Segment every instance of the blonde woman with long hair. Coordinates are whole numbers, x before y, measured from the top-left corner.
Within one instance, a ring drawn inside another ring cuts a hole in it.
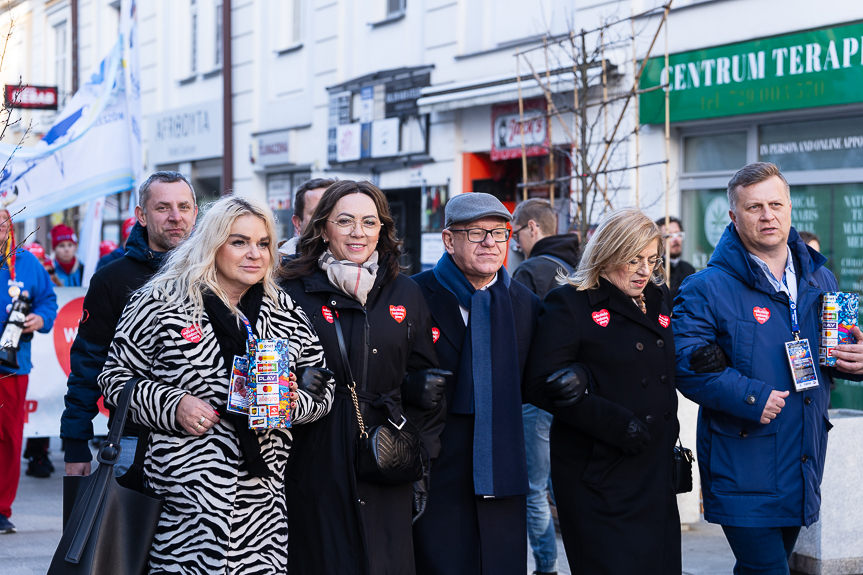
[[[255,338],[286,338],[290,340],[290,364],[300,382],[292,384],[294,405],[292,426],[317,420],[330,410],[333,397],[331,373],[326,371],[323,351],[304,313],[274,282],[276,239],[272,213],[267,206],[251,199],[227,197],[213,203],[200,220],[192,237],[172,251],[162,270],[133,296],[119,323],[106,365],[99,379],[107,403],[116,404],[124,384],[133,377],[142,377],[132,396],[129,415],[136,423],[151,429],[145,467],[147,482],[166,500],[150,556],[149,572],[287,573],[287,522],[284,495],[284,473],[292,441],[291,429],[249,430],[247,416],[225,411],[234,357],[247,355],[248,328]]]
[[[663,273],[663,241],[655,223],[635,207],[610,212],[586,245],[579,266],[559,287],[549,292],[543,303],[525,374],[530,401],[554,415],[550,436],[551,473],[562,536],[573,574],[609,574],[678,575],[681,571],[680,524],[672,478],[672,454],[678,431],[674,341],[671,326],[671,304]],[[566,407],[554,401],[555,391],[568,385],[588,385],[588,392],[581,402]]]

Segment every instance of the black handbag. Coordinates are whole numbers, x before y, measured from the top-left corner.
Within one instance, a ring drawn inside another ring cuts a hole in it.
[[[691,450],[682,446],[680,439],[678,437],[678,445],[673,446],[673,482],[676,495],[692,491],[693,487],[692,469],[693,455]]]
[[[64,476],[63,481],[63,510],[64,530],[47,575],[140,575],[146,573],[149,555],[161,512],[164,499],[144,484],[143,463],[149,437],[149,429],[140,434],[134,463],[126,474],[118,478],[114,478],[114,467],[121,452],[120,441],[132,392],[141,378],[135,378],[126,383],[120,397],[108,437],[101,443],[97,456],[100,464],[94,473],[88,476]]]
[[[357,478],[366,481],[390,484],[412,483],[423,478],[423,469],[420,444],[418,433],[412,422],[406,418],[392,397],[384,402],[389,411],[388,423],[366,429],[361,413],[356,383],[353,378],[342,331],[338,317],[334,315],[334,322],[342,360],[347,374],[348,387],[353,401],[360,430],[357,440],[355,464]],[[367,402],[372,398],[364,398]]]

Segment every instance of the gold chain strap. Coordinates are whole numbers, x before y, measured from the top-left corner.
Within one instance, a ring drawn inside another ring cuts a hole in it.
[[[363,438],[367,438],[368,434],[365,428],[364,422],[360,411],[358,399],[357,395],[355,391],[356,384],[353,380],[348,386],[348,388],[351,394],[355,409],[358,422],[360,429],[360,436]]]

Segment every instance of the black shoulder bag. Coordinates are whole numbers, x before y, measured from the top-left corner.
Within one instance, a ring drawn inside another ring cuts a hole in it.
[[[420,451],[420,442],[415,426],[404,415],[393,399],[389,398],[384,404],[390,410],[389,424],[379,425],[366,430],[359,406],[359,400],[338,316],[333,315],[334,322],[342,360],[345,367],[349,389],[355,409],[360,431],[357,441],[357,449],[355,463],[357,478],[366,481],[390,484],[412,483],[423,478],[423,469]],[[364,398],[365,401],[375,401],[370,398]]]
[[[164,498],[145,485],[143,474],[143,463],[149,439],[149,430],[140,433],[134,463],[126,474],[118,478],[114,478],[114,468],[121,451],[120,440],[127,415],[132,392],[141,378],[134,378],[126,383],[119,399],[113,422],[107,439],[101,443],[97,456],[100,464],[94,473],[88,476],[64,476],[63,481],[63,508],[64,530],[47,575],[141,575],[146,573],[148,560],[162,508]]]

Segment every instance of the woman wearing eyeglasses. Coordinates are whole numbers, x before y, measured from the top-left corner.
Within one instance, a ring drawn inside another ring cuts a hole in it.
[[[425,461],[435,456],[445,414],[442,402],[445,382],[435,353],[429,312],[418,286],[399,271],[400,246],[384,193],[368,182],[340,181],[327,188],[299,242],[299,256],[282,265],[280,284],[308,315],[320,339],[330,371],[335,372],[336,392],[331,415],[304,429],[298,428],[294,445],[303,447],[292,453],[286,480],[289,526],[289,572],[309,575],[414,574],[414,560],[411,531],[414,508],[414,484],[388,484],[358,479],[355,464],[359,428],[357,410],[348,385],[355,381],[358,407],[365,429],[380,425],[417,427]],[[349,366],[343,360],[336,327],[341,327]],[[422,486],[417,486],[417,512],[422,512]]]
[[[662,267],[663,247],[659,228],[637,208],[624,208],[610,213],[587,243],[578,267],[565,284],[549,292],[543,303],[526,370],[529,401],[554,415],[550,436],[551,472],[562,536],[573,574],[681,574],[680,522],[672,479],[673,448],[678,435],[674,340],[671,325],[671,307]],[[589,392],[576,404],[555,399],[561,387],[587,384]]]

